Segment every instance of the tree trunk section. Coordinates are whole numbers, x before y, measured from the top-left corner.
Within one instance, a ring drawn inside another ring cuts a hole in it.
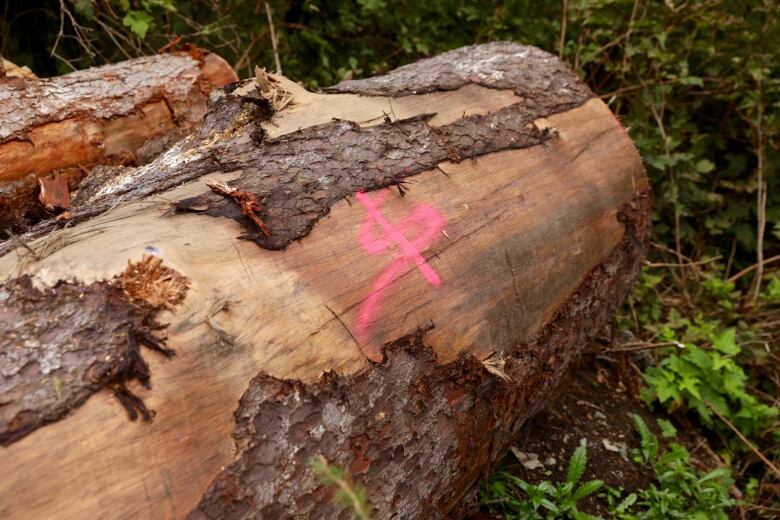
[[[332,501],[334,490],[318,481],[308,462],[318,455],[347,470],[366,491],[375,518],[444,518],[491,464],[505,453],[523,422],[537,410],[588,337],[600,329],[629,290],[642,264],[649,237],[650,191],[635,147],[607,107],[553,55],[509,42],[463,48],[398,69],[382,77],[344,82],[321,93],[308,92],[289,80],[259,72],[257,79],[213,94],[201,127],[145,166],[115,171],[79,188],[70,225],[45,221],[0,247],[0,272],[9,273],[0,290],[0,394],[0,463],[15,475],[0,482],[0,513],[7,518],[54,517],[223,518],[350,517]]]
[[[7,77],[0,77],[0,183],[4,183],[0,197],[0,229],[13,224],[17,227],[24,224],[18,219],[36,208],[35,198],[27,195],[37,188],[36,176],[43,177],[53,172],[64,175],[73,187],[95,165],[139,165],[147,163],[172,144],[197,127],[205,112],[208,95],[215,89],[237,80],[235,72],[223,59],[212,53],[193,48],[188,51],[138,58],[115,64],[80,71],[49,79],[18,77],[18,68],[11,70]]]

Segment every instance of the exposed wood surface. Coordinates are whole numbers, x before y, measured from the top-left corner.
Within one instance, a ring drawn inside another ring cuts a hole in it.
[[[12,279],[27,272],[43,287],[65,279],[84,284],[113,279],[145,254],[153,254],[190,281],[185,300],[156,318],[168,325],[166,347],[177,351],[172,359],[147,353],[152,388],[129,381],[126,386],[157,414],[152,422],[129,422],[119,401],[108,392],[96,393],[59,422],[44,426],[0,449],[0,465],[13,469],[13,478],[0,479],[0,516],[11,518],[177,518],[280,517],[295,513],[326,518],[339,514],[306,466],[306,457],[318,452],[346,467],[364,484],[379,517],[438,517],[451,509],[489,461],[499,456],[580,347],[583,336],[596,331],[628,289],[640,265],[647,233],[647,184],[637,152],[612,113],[550,55],[516,45],[498,44],[471,48],[434,63],[447,84],[394,98],[361,96],[354,82],[346,94],[307,94],[283,84],[297,102],[257,124],[245,122],[256,113],[229,99],[217,100],[202,128],[151,163],[103,184],[85,197],[76,226],[59,230],[41,226],[0,257],[0,271]],[[218,180],[257,194],[262,210],[258,213],[280,242],[264,237],[235,203],[210,191],[206,183]],[[546,90],[522,77],[496,83],[496,69],[547,72]],[[504,360],[512,382],[502,382],[480,364],[491,353]],[[8,317],[0,315],[1,364],[10,371]],[[389,242],[391,226],[420,251],[405,257]],[[288,195],[275,200],[272,178],[294,169],[301,173],[278,189]],[[171,201],[202,200],[188,212],[172,212]],[[319,179],[333,179],[328,196],[312,195]],[[43,379],[41,401],[53,400],[52,380]],[[307,215],[307,197],[324,201]],[[394,268],[399,269],[384,287],[375,284]],[[388,187],[406,179],[406,195]],[[299,227],[289,227],[291,213],[302,215]],[[258,126],[264,129],[262,140],[250,146]],[[365,149],[361,154],[348,145],[353,137]],[[373,156],[374,142],[390,143]],[[436,326],[422,335],[414,332],[432,323]],[[349,174],[334,174],[339,163]],[[319,381],[330,370],[340,375]],[[373,297],[375,314],[365,311]],[[424,61],[419,70],[436,70]]]
[[[8,60],[4,58],[0,57],[0,60],[2,60],[2,73],[0,76],[5,75],[5,77],[11,77],[34,78],[38,77],[26,66],[19,66]]]

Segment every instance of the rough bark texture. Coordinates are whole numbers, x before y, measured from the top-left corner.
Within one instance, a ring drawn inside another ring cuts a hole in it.
[[[444,160],[458,161],[498,150],[520,148],[541,144],[552,135],[531,125],[534,116],[517,107],[512,107],[490,115],[465,118],[454,124],[438,128],[430,128],[422,118],[361,129],[357,124],[340,121],[304,130],[290,137],[267,142],[259,149],[252,147],[246,150],[228,149],[217,155],[220,170],[242,170],[242,176],[229,183],[230,187],[252,194],[263,202],[258,215],[271,233],[267,236],[251,222],[236,203],[227,198],[211,193],[179,202],[178,209],[202,212],[211,216],[233,218],[245,226],[245,236],[267,249],[284,249],[290,242],[306,236],[322,216],[328,214],[333,204],[359,191],[370,191],[398,183],[403,191],[402,179],[432,168]]]
[[[112,65],[79,71],[51,79],[15,77],[0,78],[0,182],[20,179],[30,174],[44,176],[53,171],[61,171],[69,176],[74,187],[87,170],[97,164],[146,164],[169,146],[196,128],[205,113],[207,97],[211,91],[237,79],[231,67],[218,56],[196,49],[190,51],[139,58]],[[26,188],[14,193],[7,188],[0,195],[0,229],[12,225],[16,230],[37,219],[35,199]],[[11,215],[2,208],[11,203],[7,197],[13,198],[16,210]],[[28,212],[33,212],[26,221],[18,219]]]
[[[205,100],[211,91],[237,79],[233,70],[216,55],[196,50],[190,53],[181,52],[143,57],[105,66],[77,71],[58,77],[47,79],[19,78],[5,78],[0,85],[0,111],[3,115],[0,126],[0,145],[15,140],[27,141],[29,132],[45,124],[66,119],[95,120],[110,120],[136,112],[142,107],[156,101],[164,101],[174,119],[182,129],[179,136],[191,131],[201,120],[205,111]]]
[[[154,415],[124,384],[132,378],[149,387],[151,374],[148,366],[140,354],[139,346],[144,345],[169,357],[175,353],[151,332],[161,328],[156,321],[156,313],[166,305],[158,299],[149,299],[149,292],[138,292],[137,286],[157,285],[173,278],[168,269],[148,270],[147,262],[129,266],[122,279],[96,282],[86,285],[79,282],[60,281],[53,287],[35,288],[29,275],[11,279],[0,286],[0,445],[8,445],[44,425],[61,419],[84,402],[92,394],[102,389],[110,389],[126,409],[132,421],[140,414],[147,421]],[[182,297],[186,286],[177,279],[176,294]]]
[[[329,373],[318,383],[309,385],[259,374],[242,397],[236,416],[237,460],[218,476],[189,518],[232,519],[304,517],[309,518],[351,518],[351,512],[341,510],[307,464],[313,457],[323,454],[328,461],[347,469],[367,492],[377,518],[444,518],[487,466],[505,453],[520,427],[544,402],[536,400],[554,387],[589,335],[596,333],[611,316],[637,276],[650,239],[649,193],[643,193],[620,211],[619,217],[626,229],[625,238],[605,262],[595,268],[533,341],[525,345],[506,345],[500,350],[510,382],[504,381],[487,371],[482,363],[472,356],[447,364],[437,364],[434,354],[424,346],[424,329],[385,347],[386,361],[356,376],[344,377]]]
[[[361,80],[347,80],[327,89],[328,92],[353,93],[369,95],[404,96],[440,90],[455,90],[469,83],[474,83],[490,88],[514,90],[517,94],[527,99],[522,102],[528,106],[557,104],[568,98],[590,97],[590,91],[565,64],[550,54],[535,47],[523,46],[508,42],[496,42],[491,44],[462,47],[394,70],[385,75]]]
[[[12,227],[14,232],[25,227],[27,222],[36,222],[43,218],[45,214],[42,207],[35,203],[39,191],[37,177],[34,173],[23,178],[7,182],[0,182],[0,230],[7,227]]]

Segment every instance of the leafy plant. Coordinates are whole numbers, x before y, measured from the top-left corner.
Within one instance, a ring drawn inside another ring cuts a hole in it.
[[[605,494],[611,516],[622,520],[669,519],[727,520],[729,509],[736,504],[735,500],[729,497],[728,490],[733,483],[730,468],[722,467],[703,474],[691,466],[688,451],[678,443],[671,443],[665,453],[660,452],[658,439],[650,430],[642,418],[634,413],[632,417],[640,437],[640,448],[635,451],[635,461],[651,465],[655,474],[655,481],[649,486],[626,495],[619,490],[611,489]]]
[[[124,6],[127,13],[122,21],[124,26],[128,27],[132,32],[142,40],[145,39],[148,30],[153,26],[155,18],[154,14],[159,14],[161,10],[173,12],[177,11],[174,0],[141,0],[141,10],[130,10],[128,5]],[[78,3],[76,7],[78,12]],[[86,3],[82,1],[81,4]]]
[[[708,348],[703,348],[688,341],[682,341],[686,349],[673,351],[662,358],[657,365],[648,367],[645,372],[646,388],[642,396],[649,402],[658,402],[671,412],[681,407],[694,411],[704,425],[710,428],[725,428],[714,419],[713,408],[728,419],[747,435],[762,435],[778,416],[778,409],[761,402],[747,390],[748,376],[736,359],[742,350],[736,342],[736,332],[734,328],[721,330],[715,324],[704,321],[693,323],[683,320],[683,340],[692,337],[700,337],[709,343]],[[673,327],[667,327],[664,340],[676,340],[677,334]]]
[[[536,484],[531,484],[510,473],[501,472],[494,475],[483,492],[482,503],[487,504],[498,513],[505,515],[509,518],[524,519],[561,519],[584,520],[599,518],[578,510],[577,503],[599,490],[605,484],[600,480],[592,480],[580,484],[587,465],[587,449],[581,445],[574,452],[569,461],[566,481],[555,483],[546,480]]]
[[[336,487],[336,496],[339,502],[344,508],[349,509],[353,512],[355,518],[362,520],[370,520],[370,508],[367,502],[366,494],[362,487],[354,483],[346,471],[338,466],[328,463],[324,456],[318,455],[311,460],[310,464],[315,474],[323,484]]]

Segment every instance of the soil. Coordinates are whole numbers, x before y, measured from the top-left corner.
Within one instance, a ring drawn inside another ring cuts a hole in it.
[[[632,462],[629,451],[640,446],[631,414],[639,414],[658,437],[663,450],[665,445],[655,418],[667,417],[650,413],[636,394],[637,380],[626,360],[619,360],[599,354],[604,348],[594,344],[572,367],[543,410],[526,423],[518,436],[514,448],[495,469],[511,473],[531,483],[537,483],[543,480],[558,482],[565,480],[569,459],[577,447],[583,444],[587,446],[588,463],[582,482],[599,478],[607,486],[624,489],[628,492],[646,487],[653,481],[653,473],[650,467]],[[691,455],[691,463],[702,468],[711,469],[719,465],[719,461],[703,437],[676,424],[678,431],[676,441],[686,447]],[[598,492],[579,503],[579,510],[608,518],[604,502],[598,498]],[[469,520],[487,520],[495,518],[484,508],[471,516]]]

